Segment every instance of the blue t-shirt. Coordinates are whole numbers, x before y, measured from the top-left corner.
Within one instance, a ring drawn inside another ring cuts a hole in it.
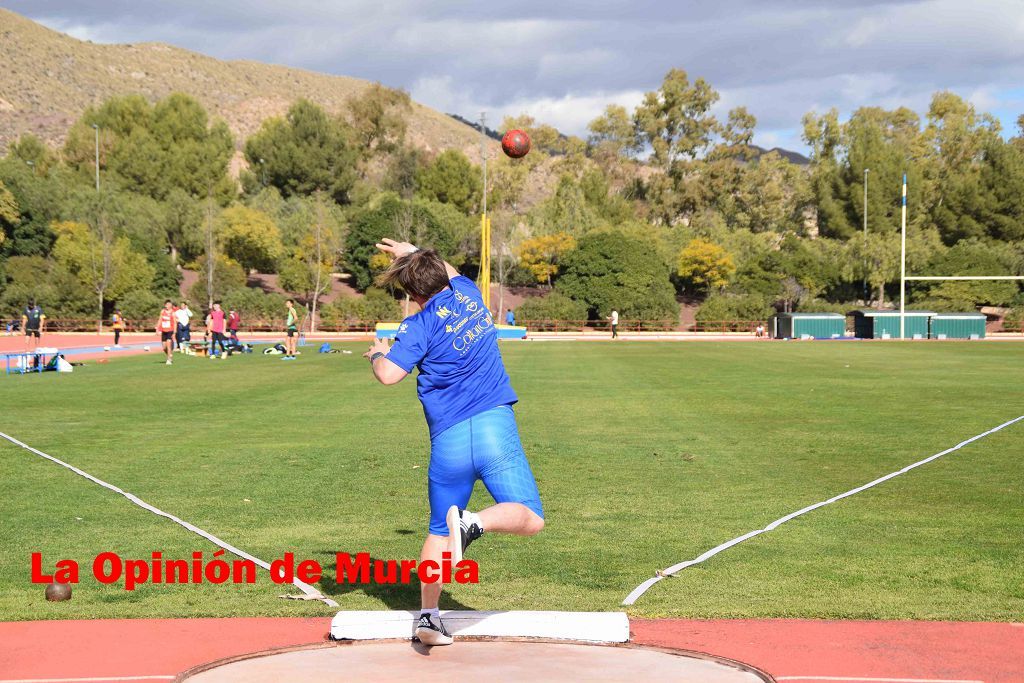
[[[423,310],[407,318],[402,322],[387,358],[407,372],[418,366],[417,389],[432,438],[454,425],[475,415],[498,406],[516,403],[518,399],[512,388],[497,345],[497,334],[491,314],[483,303],[481,293],[471,279],[458,275],[450,281],[451,286],[431,297]]]

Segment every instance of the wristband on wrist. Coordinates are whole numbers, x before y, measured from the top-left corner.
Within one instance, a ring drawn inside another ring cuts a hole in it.
[[[386,357],[386,354],[378,351],[371,355],[370,360],[371,364],[377,360],[379,358]]]

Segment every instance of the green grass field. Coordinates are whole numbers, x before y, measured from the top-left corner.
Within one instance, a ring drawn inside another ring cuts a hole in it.
[[[520,400],[517,410],[521,433],[544,499],[548,528],[532,540],[488,535],[469,550],[481,567],[481,583],[445,593],[443,608],[613,610],[637,583],[655,572],[802,507],[879,477],[1024,413],[1024,346],[1007,343],[627,343],[509,343],[502,350]],[[426,525],[427,434],[412,380],[392,388],[376,385],[359,355],[313,355],[309,348],[294,364],[257,354],[218,362],[186,357],[166,368],[155,354],[90,365],[69,376],[0,377],[0,429],[270,561],[288,551],[317,560],[334,576],[334,552],[368,551],[376,558],[416,558]],[[640,616],[886,618],[1024,621],[1024,421],[884,484],[790,522],[655,586],[629,612]],[[145,559],[156,549],[169,559],[214,549],[209,542],[46,460],[1,441],[0,451],[0,619],[19,619],[331,614],[322,603],[280,600],[292,587],[274,585],[262,571],[255,585],[144,585],[133,592],[96,583],[89,569],[93,556],[106,550]],[[48,603],[29,577],[31,552],[41,551],[46,562],[77,558],[84,573],[71,603]],[[327,579],[319,586],[345,609],[417,608],[418,586],[339,587]],[[480,486],[471,507],[480,508],[490,499]],[[366,344],[335,345],[361,352]]]

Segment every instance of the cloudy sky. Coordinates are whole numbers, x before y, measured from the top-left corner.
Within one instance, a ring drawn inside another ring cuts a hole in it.
[[[569,133],[586,134],[586,124],[612,102],[632,107],[674,66],[708,80],[721,94],[720,111],[743,104],[758,118],[757,143],[803,150],[799,122],[804,112],[838,107],[844,116],[860,105],[909,106],[923,113],[933,92],[950,88],[999,118],[1009,132],[1024,109],[1024,0],[557,0],[537,1],[353,0],[0,0],[0,5],[61,31],[96,42],[163,41],[226,59],[251,59],[380,81],[409,91],[415,99],[441,110],[475,119],[484,108],[495,124],[504,115],[526,112]]]

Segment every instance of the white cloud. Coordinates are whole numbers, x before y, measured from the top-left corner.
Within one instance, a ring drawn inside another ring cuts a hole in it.
[[[845,41],[847,45],[854,48],[858,48],[862,47],[877,37],[885,29],[885,24],[876,17],[871,16],[861,19],[852,27],[845,37]]]
[[[587,124],[602,113],[608,104],[618,104],[632,110],[641,100],[644,92],[638,90],[613,93],[592,93],[585,95],[568,94],[558,98],[545,97],[533,98],[521,98],[504,102],[488,102],[474,95],[471,89],[457,87],[451,76],[433,76],[421,79],[415,83],[410,92],[414,99],[442,111],[460,114],[475,121],[482,110],[487,112],[489,127],[497,128],[504,117],[528,114],[538,121],[552,125],[564,132],[585,136]]]
[[[96,31],[95,27],[81,24],[74,24],[61,27],[61,31],[81,41],[87,41],[98,42],[102,40],[100,32]]]
[[[989,111],[999,104],[999,99],[991,87],[986,86],[977,89],[970,93],[967,98],[972,105],[979,111]]]
[[[656,88],[670,67],[685,68],[692,77],[704,76],[722,95],[716,114],[742,104],[759,118],[757,140],[801,147],[798,134],[803,113],[837,107],[844,116],[860,106],[909,106],[923,113],[933,92],[949,89],[971,99],[979,109],[993,109],[1009,129],[1024,103],[1019,84],[1024,82],[1024,0],[718,0],[714,3],[668,3],[657,0],[562,0],[491,0],[487,3],[466,3],[453,0],[348,0],[344,2],[253,0],[179,0],[173,4],[149,0],[5,0],[4,5],[80,38],[108,42],[163,41],[230,59],[253,59],[376,80],[407,89],[424,104],[472,118],[485,108],[494,124],[504,115],[526,112],[571,134],[585,135],[585,125],[613,101],[632,108],[645,90]]]
[[[779,146],[780,142],[784,136],[776,131],[766,131],[758,134],[758,140],[756,144],[769,149]]]
[[[626,91],[615,93],[568,94],[559,98],[524,99],[501,107],[509,115],[528,113],[539,121],[548,123],[563,131],[585,136],[587,124],[602,113],[608,104],[619,104],[630,110],[642,101],[643,91]]]

